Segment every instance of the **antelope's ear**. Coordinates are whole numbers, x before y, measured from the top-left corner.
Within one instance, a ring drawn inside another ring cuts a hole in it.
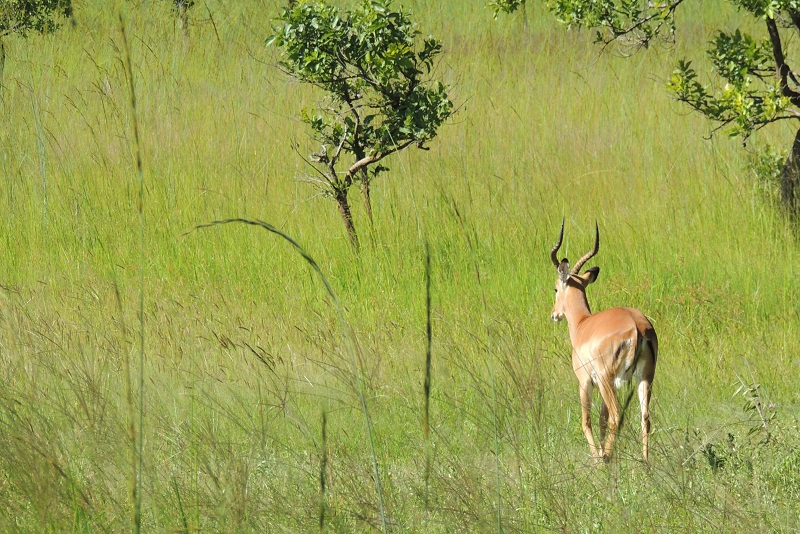
[[[570,275],[570,266],[568,261],[565,257],[560,263],[558,267],[558,271],[559,279],[565,285]]]
[[[587,285],[595,282],[599,274],[600,269],[597,265],[585,271],[583,277]]]

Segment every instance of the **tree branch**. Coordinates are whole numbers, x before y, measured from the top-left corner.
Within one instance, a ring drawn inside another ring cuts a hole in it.
[[[788,110],[784,110],[785,115],[779,115],[772,118],[771,120],[759,123],[755,126],[754,131],[757,131],[772,123],[784,120],[796,120],[800,119],[800,112],[796,112]]]
[[[346,140],[347,134],[347,127],[345,124],[340,140],[340,142],[335,152],[328,162],[329,171],[332,175],[336,176],[335,165],[337,160],[341,152]]]
[[[627,34],[632,32],[658,17],[662,17],[662,14],[665,10],[668,14],[674,12],[677,8],[684,0],[675,0],[670,4],[664,4],[652,7],[656,11],[648,16],[638,20],[628,28],[622,31],[621,35]],[[617,11],[624,15],[624,12]]]
[[[767,27],[772,47],[773,54],[776,64],[776,73],[780,80],[781,89],[783,95],[789,98],[794,105],[800,106],[800,94],[789,87],[788,83],[788,79],[791,72],[789,66],[786,64],[778,28],[774,18],[766,18]]]
[[[350,167],[346,173],[348,177],[352,177],[357,171],[381,160],[393,153],[403,149],[417,141],[412,139],[385,152],[368,156],[365,157],[359,160]]]
[[[800,32],[800,13],[799,13],[793,9],[789,8],[788,11],[793,24],[794,24],[795,28]]]
[[[344,99],[355,119],[355,125],[353,133],[352,148],[357,158],[362,158],[364,154],[363,147],[362,149],[359,135],[360,133],[361,119],[356,107],[353,103],[356,98],[350,95],[350,87],[345,84]]]
[[[671,15],[684,0],[673,0],[672,2],[658,5],[652,5],[653,13],[647,16],[634,21],[631,25],[625,28],[617,28],[612,24],[610,28],[613,35],[612,39],[605,42],[604,47],[610,44],[610,43],[637,31],[658,17],[664,19],[658,23],[657,30],[653,32],[653,37],[659,33],[658,29],[665,24],[667,17],[664,16],[664,12]],[[625,17],[626,12],[616,9],[615,12]],[[648,42],[644,39],[637,44],[644,45]]]

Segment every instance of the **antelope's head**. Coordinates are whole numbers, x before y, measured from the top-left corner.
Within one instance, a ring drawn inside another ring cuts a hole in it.
[[[596,223],[596,235],[594,248],[578,260],[574,267],[570,268],[569,262],[565,257],[559,262],[557,258],[557,253],[563,241],[564,227],[564,221],[562,220],[561,230],[557,243],[551,251],[551,260],[558,273],[558,277],[555,284],[555,303],[551,315],[553,321],[559,321],[565,318],[567,311],[573,300],[576,291],[580,292],[583,302],[588,306],[585,295],[585,290],[587,286],[595,281],[599,273],[599,267],[592,267],[582,274],[578,273],[586,262],[598,253],[599,247],[599,230]]]

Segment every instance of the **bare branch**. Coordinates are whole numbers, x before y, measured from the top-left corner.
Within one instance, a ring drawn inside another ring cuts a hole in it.
[[[299,178],[299,182],[300,181],[312,184],[320,189],[320,193],[319,193],[309,198],[312,198],[322,195],[329,194],[331,189],[328,181],[320,179],[313,175],[308,174],[304,174]]]
[[[766,126],[774,122],[785,120],[800,120],[800,112],[789,110],[784,110],[783,115],[779,115],[774,117],[769,121],[762,122],[755,127],[756,131],[761,129]]]
[[[333,169],[338,158],[344,145],[347,135],[347,128],[345,124],[344,130],[341,136],[340,142],[335,152],[330,160],[329,169]]]
[[[321,176],[327,185],[333,189],[334,185],[330,178],[321,171],[319,169],[313,162],[309,160],[299,152],[299,150],[295,143],[291,143],[291,147],[302,160],[308,165],[317,173]]]

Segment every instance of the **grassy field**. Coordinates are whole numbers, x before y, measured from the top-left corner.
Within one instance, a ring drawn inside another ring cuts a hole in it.
[[[797,239],[749,170],[747,150],[723,136],[703,139],[712,126],[670,100],[663,86],[677,57],[688,54],[704,65],[701,52],[717,23],[731,25],[736,11],[703,12],[707,25],[683,25],[678,49],[653,49],[628,58],[597,54],[590,35],[565,31],[544,11],[495,21],[481,2],[406,2],[423,29],[445,42],[439,70],[460,110],[426,152],[409,150],[388,159],[391,170],[373,185],[374,224],[370,226],[357,195],[351,199],[364,250],[354,256],[335,205],[303,181],[302,155],[316,149],[298,115],[321,95],[290,81],[275,67],[276,51],[263,46],[280,2],[198,2],[185,40],[166,2],[109,3],[76,1],[76,22],[47,37],[9,38],[0,107],[0,528],[1,532],[117,532],[135,528],[136,476],[141,476],[141,527],[148,532],[283,532],[397,530],[420,531],[796,531],[800,514],[800,396],[800,290],[795,282],[800,254]],[[595,220],[601,229],[600,278],[587,294],[594,310],[620,305],[637,306],[653,319],[661,343],[652,404],[651,465],[642,464],[636,418],[624,425],[615,462],[595,468],[580,428],[580,408],[566,325],[550,323],[555,273],[548,255],[566,216],[566,253],[572,260],[590,249]],[[284,239],[258,228],[233,224],[190,232],[198,224],[231,217],[263,219],[294,238],[316,261],[338,300],[331,299],[320,278]],[[131,53],[143,163],[143,214],[138,210],[140,190],[119,12],[124,16]],[[432,338],[430,435],[424,433],[426,334],[426,242],[430,249]],[[749,143],[788,146],[794,133],[781,125]]]

